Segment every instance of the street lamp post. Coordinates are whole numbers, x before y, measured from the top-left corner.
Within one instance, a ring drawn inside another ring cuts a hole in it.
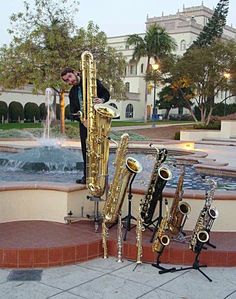
[[[153,105],[152,118],[153,122],[152,127],[155,127],[155,121],[156,117],[155,116],[157,115],[156,102],[156,78],[154,78],[154,90],[153,88],[154,92],[153,101]],[[156,76],[156,72],[157,72],[159,68],[159,64],[155,63],[156,64],[152,64],[152,68],[155,73],[155,77]]]
[[[227,92],[227,88],[225,91],[224,107],[224,117],[226,114],[226,106]],[[227,84],[230,78],[230,73],[226,72],[224,74],[225,79],[226,78],[227,82]]]

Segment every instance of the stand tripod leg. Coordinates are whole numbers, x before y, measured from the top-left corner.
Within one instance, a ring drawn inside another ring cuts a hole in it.
[[[161,251],[161,252],[158,253],[157,258],[156,264],[152,264],[152,266],[162,270],[163,271],[164,271],[163,273],[169,272],[173,272],[177,269],[175,267],[168,269],[162,266],[160,266],[161,260],[160,262],[160,258],[162,254],[165,247],[164,245]],[[160,271],[159,272],[160,274]]]
[[[132,196],[133,198],[132,191],[132,184],[134,179],[136,175],[137,174],[134,174],[131,180],[129,185],[128,202],[128,215],[121,219],[124,223],[123,227],[125,228],[125,231],[123,239],[125,241],[127,236],[127,232],[131,230],[131,229],[135,227],[135,225],[131,226],[131,220],[138,220],[133,216],[132,216],[131,212],[132,204],[131,206],[132,200]]]
[[[200,268],[207,267],[207,265],[199,265],[199,262],[198,257],[201,251],[201,249],[196,255],[193,265],[189,267],[184,267],[184,268],[182,267],[178,269],[173,269],[170,271],[163,270],[159,271],[159,274],[163,274],[169,272],[177,272],[187,270],[193,269],[197,270],[205,277],[211,282],[212,282],[212,278],[211,280]]]

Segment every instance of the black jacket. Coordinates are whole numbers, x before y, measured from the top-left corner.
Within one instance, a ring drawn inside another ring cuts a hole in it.
[[[80,86],[83,94],[82,85],[82,79],[79,84],[80,85],[74,85],[70,90],[69,94],[70,106],[70,110],[71,114],[78,113],[76,112],[80,111],[78,96],[78,87]],[[110,97],[110,93],[109,92],[102,84],[98,79],[97,82],[97,97],[100,98],[101,98],[106,102],[108,101]],[[77,120],[78,118],[72,116],[72,119],[76,119]]]

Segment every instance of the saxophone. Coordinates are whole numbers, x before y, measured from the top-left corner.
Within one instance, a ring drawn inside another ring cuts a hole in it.
[[[170,180],[172,177],[171,171],[166,167],[161,164],[166,160],[167,154],[167,150],[165,149],[159,149],[150,144],[149,146],[155,148],[156,152],[156,159],[152,172],[151,177],[148,188],[147,189],[144,200],[142,200],[141,205],[142,206],[141,215],[143,222],[147,225],[151,223],[156,207],[158,201],[162,196],[162,191],[164,188],[168,180]]]
[[[79,111],[80,118],[84,121],[87,121],[87,126],[88,134],[86,147],[87,146],[86,184],[91,196],[100,197],[104,194],[107,182],[109,151],[109,141],[108,136],[110,131],[111,121],[114,118],[118,116],[117,110],[112,107],[102,104],[93,105],[93,101],[97,96],[96,66],[93,56],[89,51],[84,51],[81,56],[81,61],[83,92],[83,112]]]
[[[170,240],[169,236],[166,233],[167,229],[168,231],[169,212],[168,207],[168,203],[166,199],[165,202],[165,208],[166,206],[165,214],[160,224],[158,229],[155,234],[154,239],[152,246],[152,251],[155,252],[159,253],[161,254],[165,246],[166,246],[169,244]]]
[[[141,172],[142,168],[141,164],[135,159],[131,157],[126,157],[127,149],[128,145],[129,135],[126,133],[121,136],[121,140],[118,147],[116,152],[116,156],[114,164],[116,168],[112,183],[110,185],[105,203],[103,209],[103,218],[106,223],[115,223],[120,212],[123,204],[124,199],[128,186],[130,180],[133,175]]]
[[[142,264],[142,233],[144,229],[143,224],[143,220],[141,216],[141,205],[139,205],[139,209],[138,213],[136,229],[136,238],[137,256],[136,265],[141,264]]]
[[[173,201],[170,211],[169,226],[169,230],[171,234],[176,235],[180,232],[180,230],[183,225],[188,214],[190,213],[191,209],[190,205],[186,202],[182,202],[183,189],[183,185],[185,172],[185,168],[183,165],[182,170],[182,171],[179,177],[178,182]]]
[[[206,194],[205,203],[200,213],[198,218],[194,229],[190,240],[189,247],[193,252],[198,252],[201,248],[201,246],[209,240],[209,234],[212,227],[213,223],[218,216],[218,211],[215,207],[211,207],[212,202],[214,197],[215,190],[217,185],[215,181],[210,179],[207,181],[210,183],[211,187],[209,193]]]

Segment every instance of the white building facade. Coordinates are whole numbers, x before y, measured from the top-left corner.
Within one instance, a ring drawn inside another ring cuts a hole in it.
[[[124,81],[129,91],[128,96],[129,100],[118,102],[112,98],[111,102],[115,104],[121,112],[121,120],[126,120],[132,117],[136,120],[140,120],[144,118],[145,104],[145,82],[144,78],[147,65],[147,58],[141,58],[139,62],[135,63],[132,59],[133,49],[126,46],[126,41],[129,36],[124,36],[108,37],[108,44],[124,55],[127,63],[126,74]],[[186,8],[184,6],[182,11],[178,11],[176,14],[164,16],[164,15],[157,17],[147,17],[146,22],[146,28],[153,24],[157,24],[165,28],[169,35],[173,38],[177,46],[175,54],[182,56],[186,50],[198,36],[209,19],[212,17],[214,10],[207,8],[203,4],[200,6]],[[155,89],[153,88],[147,97],[147,114],[148,118],[151,118],[153,109],[154,99],[154,93]],[[223,38],[236,40],[236,29],[227,25],[224,29]],[[226,96],[225,92],[220,93],[218,101],[222,101]],[[226,102],[229,103],[236,103],[236,98],[232,98]],[[172,109],[171,113],[177,114],[178,113],[177,109]],[[163,114],[164,111],[158,110],[157,114]],[[141,33],[140,36],[143,37],[145,33]],[[132,114],[128,114],[130,110],[132,110]],[[162,88],[157,86],[158,91]]]
[[[144,79],[147,66],[147,58],[142,58],[137,63],[132,60],[133,48],[128,48],[126,42],[128,35],[120,36],[108,37],[108,44],[123,54],[127,63],[126,70],[126,75],[124,80],[127,90],[127,95],[128,99],[117,101],[116,99],[112,99],[108,102],[113,106],[118,108],[120,112],[120,120],[143,120],[145,111],[145,95],[146,83]],[[155,23],[165,28],[169,35],[173,38],[177,45],[176,54],[181,56],[197,37],[213,13],[213,9],[209,9],[203,5],[193,7],[185,8],[173,15],[162,15],[158,17],[147,17],[146,22],[146,27],[147,27]],[[32,94],[32,86],[28,85],[21,89],[15,90],[4,90],[0,91],[0,101],[4,101],[8,104],[13,101],[19,101],[23,105],[28,102],[34,102],[39,105],[45,101],[45,96],[41,94],[35,95]],[[146,109],[148,118],[152,117],[153,106],[154,102],[154,88],[148,90],[147,101],[147,105]],[[227,25],[224,30],[223,37],[236,40],[236,29]],[[226,94],[223,91],[219,96],[219,100],[223,100]],[[226,103],[236,102],[236,99],[231,99]],[[178,113],[177,109],[170,112],[176,114]],[[158,114],[162,114],[165,112],[160,110],[159,109]],[[140,37],[144,37],[145,33],[140,33]],[[161,86],[156,86],[158,92],[161,88]],[[66,97],[66,106],[68,103],[68,98]]]

